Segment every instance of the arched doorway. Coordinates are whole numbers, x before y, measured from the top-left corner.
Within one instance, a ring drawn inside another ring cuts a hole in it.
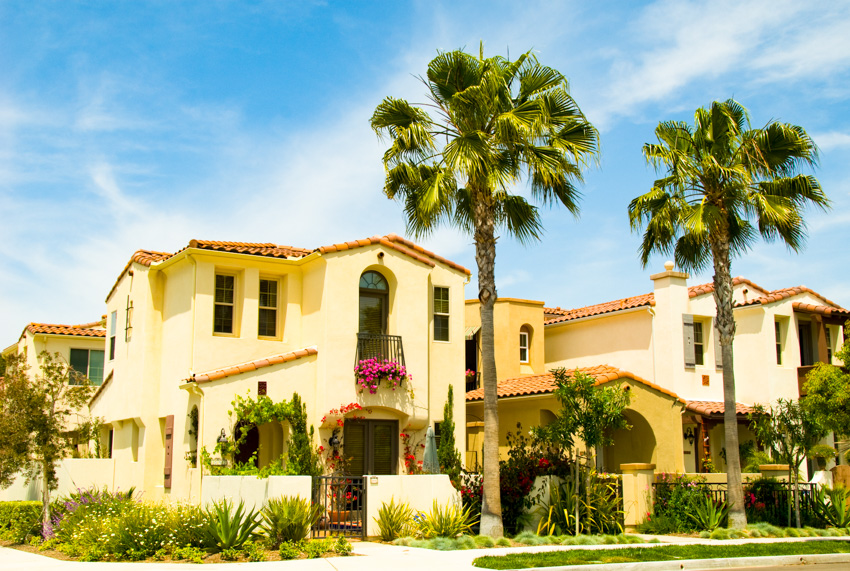
[[[248,430],[245,438],[234,457],[234,461],[239,464],[247,463],[253,457],[253,463],[255,467],[258,466],[258,455],[260,436],[259,431],[256,425],[251,425]],[[244,427],[247,423],[240,421],[236,426],[234,433],[235,436],[240,437]]]
[[[652,463],[655,457],[657,441],[650,424],[643,415],[631,409],[627,409],[624,414],[631,428],[614,431],[612,435],[613,444],[604,447],[603,454],[603,469],[607,472],[620,472],[620,464],[631,463]]]

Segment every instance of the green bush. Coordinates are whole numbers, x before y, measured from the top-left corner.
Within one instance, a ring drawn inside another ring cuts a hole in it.
[[[286,542],[281,543],[279,549],[279,553],[282,560],[290,560],[298,558],[301,552],[301,548],[302,542],[284,541]]]
[[[342,536],[338,536],[337,539],[333,545],[333,551],[342,556],[347,556],[351,554],[352,550],[352,545],[346,538]]]
[[[441,508],[438,502],[434,500],[431,511],[426,514],[421,514],[417,521],[418,530],[424,538],[443,537],[453,538],[465,533],[469,533],[473,524],[477,522],[474,518],[471,509],[458,504],[449,504],[445,508]]]
[[[592,534],[619,533],[623,531],[624,512],[620,508],[621,502],[618,495],[616,481],[606,478],[600,478],[595,472],[591,472],[589,480],[583,477],[579,483],[578,494],[573,480],[568,480],[557,486],[552,487],[546,503],[538,509],[543,512],[537,530],[540,535],[576,534],[576,511],[578,511],[579,523],[578,528],[579,534]]]
[[[844,528],[850,526],[850,494],[848,494],[848,490],[841,486],[837,486],[833,488],[827,487],[821,487],[815,495],[813,503],[815,512],[830,526]]]
[[[373,519],[378,524],[380,539],[383,541],[392,541],[400,537],[408,536],[412,534],[412,528],[413,510],[408,503],[402,503],[396,504],[392,497],[389,504],[383,502],[378,511],[378,517]]]
[[[705,530],[711,532],[718,528],[724,521],[728,514],[729,509],[725,501],[718,503],[709,497],[705,497],[700,501],[695,501],[693,506],[694,510],[686,514],[694,523],[699,530]]]
[[[214,553],[229,549],[240,549],[248,541],[257,537],[255,531],[259,526],[261,522],[259,514],[253,509],[246,512],[243,500],[234,510],[233,503],[225,499],[217,502],[213,502],[211,507],[207,509],[207,519],[206,526],[201,529],[202,540],[207,549]]]
[[[308,541],[304,545],[304,551],[309,559],[321,557],[324,554],[330,552],[333,548],[330,539],[317,539]]]
[[[252,541],[248,541],[243,546],[243,551],[250,562],[261,562],[266,560],[266,550],[262,544]]]
[[[683,533],[698,531],[697,526],[688,514],[692,514],[709,494],[707,489],[701,484],[705,483],[705,477],[692,477],[684,475],[660,473],[657,478],[655,489],[656,495],[652,515],[639,528],[642,533],[665,533],[676,532]]]
[[[41,537],[41,515],[42,503],[33,501],[13,501],[11,502],[0,502],[0,539],[11,541],[15,543],[25,543],[29,537]]]
[[[198,564],[202,563],[206,553],[197,547],[186,547],[175,547],[172,551],[172,560],[186,560]]]
[[[295,542],[305,539],[313,526],[319,518],[323,508],[319,505],[312,505],[310,501],[299,497],[282,496],[284,497],[270,499],[262,511],[263,529],[267,536],[267,540],[271,548],[275,549],[283,543],[288,541]]]

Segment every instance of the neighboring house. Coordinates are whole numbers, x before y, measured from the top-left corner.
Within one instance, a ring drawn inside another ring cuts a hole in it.
[[[265,394],[277,402],[298,393],[306,404],[308,423],[316,427],[319,438],[326,448],[340,417],[329,412],[355,402],[364,408],[350,412],[342,436],[345,456],[352,457],[352,473],[391,474],[403,472],[401,431],[423,438],[427,427],[441,421],[449,383],[463,377],[463,293],[470,271],[398,236],[388,235],[309,250],[280,245],[193,240],[176,254],[139,250],[132,256],[107,297],[107,333],[106,380],[89,404],[93,414],[106,418],[117,485],[125,489],[132,485],[155,497],[199,498],[201,482],[197,450],[212,452],[222,432],[229,437],[236,428],[228,412],[235,396]],[[404,364],[412,379],[396,391],[381,385],[375,394],[359,391],[353,374],[356,361],[379,356]],[[256,451],[260,468],[277,459],[287,448],[290,427],[272,422],[250,432],[241,460]],[[464,402],[456,397],[455,418],[463,418]],[[457,422],[455,440],[464,441],[465,428]],[[194,433],[192,415],[197,419],[197,438]]]
[[[631,386],[633,404],[625,413],[637,434],[615,433],[615,444],[600,453],[603,468],[615,472],[622,461],[655,463],[659,470],[698,472],[708,458],[720,470],[725,469],[724,452],[722,367],[717,333],[713,326],[715,311],[712,283],[688,287],[688,274],[674,271],[672,263],[666,263],[664,272],[653,275],[654,292],[576,309],[546,308],[534,329],[543,331],[546,371],[559,367],[588,369],[601,382],[610,382],[610,374]],[[733,284],[737,329],[734,345],[740,441],[752,440],[746,416],[752,404],[799,398],[805,375],[817,361],[830,363],[843,338],[842,327],[850,312],[804,286],[769,291],[748,280],[735,277]],[[542,423],[554,407],[552,378],[544,375],[542,384],[522,375],[504,379],[500,373],[500,395],[510,393],[516,404],[500,406],[500,424],[510,430],[521,408],[527,423],[536,411]],[[504,322],[496,321],[497,338],[519,337],[521,331],[514,323],[505,331]],[[654,412],[636,400],[636,389],[657,400]],[[468,410],[474,415],[479,397],[475,392],[467,394]],[[520,362],[522,355],[514,350],[512,360]],[[669,420],[678,416],[677,424]]]
[[[6,348],[2,353],[4,357],[15,354],[23,355],[30,370],[30,374],[39,374],[41,361],[40,356],[42,352],[56,354],[74,370],[71,377],[73,383],[75,378],[87,377],[94,386],[103,384],[104,374],[105,338],[104,319],[95,322],[77,325],[67,325],[36,323],[30,323],[24,329],[16,343]],[[80,416],[87,417],[89,411],[79,411]],[[70,432],[73,432],[74,425],[68,427]]]

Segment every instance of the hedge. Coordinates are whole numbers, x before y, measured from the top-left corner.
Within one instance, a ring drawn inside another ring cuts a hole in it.
[[[0,539],[12,541],[16,543],[24,543],[30,535],[41,535],[41,515],[42,503],[37,501],[9,501],[0,503]]]

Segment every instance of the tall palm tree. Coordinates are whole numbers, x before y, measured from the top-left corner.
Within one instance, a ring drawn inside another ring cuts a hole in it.
[[[530,51],[513,61],[499,56],[484,58],[482,46],[478,57],[459,51],[440,53],[430,62],[424,82],[429,103],[413,105],[402,99],[388,97],[376,108],[370,123],[380,137],[388,136],[391,143],[383,158],[386,171],[385,194],[404,203],[409,232],[418,236],[427,235],[443,222],[473,234],[476,251],[481,321],[484,400],[484,496],[480,532],[496,537],[503,535],[499,486],[498,418],[494,345],[493,309],[497,296],[494,274],[497,228],[502,228],[522,242],[539,239],[542,231],[538,209],[522,196],[512,193],[515,183],[526,180],[532,197],[547,205],[560,203],[577,216],[579,193],[573,183],[582,181],[582,168],[598,153],[598,135],[569,94],[567,80],[560,72],[540,64]]]
[[[735,329],[732,294],[731,259],[744,253],[759,236],[768,241],[781,240],[793,251],[800,251],[805,238],[804,208],[811,204],[826,210],[829,202],[815,176],[798,174],[800,167],[816,165],[817,148],[803,127],[772,121],[762,128],[751,128],[747,109],[730,99],[696,110],[693,126],[683,122],[661,122],[656,129],[658,144],[644,144],[643,151],[646,161],[667,174],[656,181],[649,192],[633,200],[628,208],[633,231],[645,228],[640,249],[641,260],[645,268],[652,252],[673,253],[679,266],[687,270],[701,271],[712,264],[717,327],[722,355],[724,399],[724,416],[731,527],[746,526],[738,442],[733,353]]]

